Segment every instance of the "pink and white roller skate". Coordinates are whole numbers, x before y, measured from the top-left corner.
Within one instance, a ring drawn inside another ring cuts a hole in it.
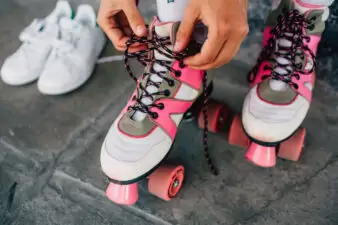
[[[276,152],[282,158],[297,161],[300,156],[305,136],[305,128],[299,128],[307,113],[310,106],[315,80],[315,58],[318,44],[325,27],[325,22],[329,14],[329,9],[324,6],[304,4],[299,0],[281,0],[279,5],[275,7],[268,17],[264,32],[263,49],[255,66],[248,76],[251,88],[245,99],[242,112],[243,129],[252,141],[246,154],[246,159],[261,167],[273,167],[276,163]]]
[[[110,181],[106,194],[108,198],[119,204],[134,204],[138,198],[138,191],[137,182],[144,178],[148,178],[148,188],[151,193],[165,200],[169,200],[177,194],[182,185],[184,177],[184,167],[180,165],[160,165],[168,154],[175,138],[178,127],[184,114],[201,94],[205,92],[208,83],[205,71],[190,69],[181,62],[191,48],[180,53],[176,53],[172,51],[176,33],[179,23],[161,23],[156,17],[149,28],[149,37],[140,38],[133,36],[127,46],[137,42],[148,44],[148,49],[130,54],[127,48],[125,62],[126,68],[129,74],[137,83],[137,87],[127,104],[109,130],[101,149],[101,167],[105,174],[109,177]],[[145,65],[145,71],[139,79],[134,76],[129,66],[128,58],[136,58]]]

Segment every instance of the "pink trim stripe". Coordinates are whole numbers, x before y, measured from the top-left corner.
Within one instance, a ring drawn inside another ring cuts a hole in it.
[[[172,99],[161,99],[157,101],[156,100],[156,104],[163,103],[165,107],[163,110],[161,110],[155,107],[151,110],[154,112],[158,113],[158,118],[153,120],[159,126],[170,136],[173,141],[174,139],[177,131],[177,127],[174,121],[172,120],[170,115],[177,114],[182,114],[186,112],[190,107],[193,103],[193,101],[187,101]]]

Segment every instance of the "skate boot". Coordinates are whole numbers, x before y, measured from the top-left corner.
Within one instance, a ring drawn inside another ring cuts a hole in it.
[[[299,128],[307,113],[311,102],[315,79],[316,54],[318,45],[330,10],[325,6],[304,4],[297,0],[281,0],[279,5],[275,5],[267,20],[264,32],[263,48],[256,65],[248,75],[251,88],[245,99],[242,112],[243,129],[252,141],[246,156],[248,160],[259,166],[266,167],[273,167],[276,163],[276,149],[279,156],[286,159],[297,161],[300,155],[305,135],[305,128]]]
[[[131,195],[126,193],[131,192],[136,193],[135,183],[151,174],[168,154],[175,139],[177,129],[185,112],[191,107],[194,102],[206,89],[208,81],[204,71],[191,69],[183,64],[183,59],[193,48],[189,46],[185,51],[178,53],[171,51],[175,42],[175,37],[179,23],[161,23],[156,17],[149,27],[149,37],[141,38],[133,36],[127,44],[127,48],[135,42],[147,44],[148,48],[135,53],[129,53],[127,49],[125,53],[125,66],[129,74],[137,83],[136,89],[130,98],[127,104],[110,128],[101,149],[101,167],[112,183],[108,186],[107,195],[111,200],[121,204],[133,204],[137,198],[136,194]],[[129,66],[128,58],[136,58],[145,65],[145,69],[139,80],[134,76]]]

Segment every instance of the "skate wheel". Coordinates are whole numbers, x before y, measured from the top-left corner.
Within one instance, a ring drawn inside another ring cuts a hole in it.
[[[106,191],[106,196],[112,201],[118,204],[125,205],[131,205],[135,204],[138,199],[138,184],[136,183],[131,184],[127,185],[122,185],[113,183],[109,183],[109,184]]]
[[[184,178],[184,167],[181,165],[163,165],[156,170],[150,175],[148,184],[148,188],[149,192],[158,197],[164,200],[168,201],[175,197],[179,191],[181,189]]]
[[[304,140],[306,135],[306,131],[305,128],[300,128],[294,135],[287,140],[283,142],[279,145],[278,156],[278,157],[289,160],[294,161],[298,161],[303,148]]]
[[[238,146],[248,148],[250,144],[250,140],[245,133],[243,129],[242,123],[241,119],[239,115],[235,115],[231,124],[229,132],[229,136],[228,140],[229,144]]]
[[[220,129],[224,124],[226,120],[227,113],[227,109],[224,104],[214,101],[210,101],[207,106],[208,108],[207,116],[208,118],[208,130],[215,133],[220,130]],[[201,112],[199,114],[198,123],[199,127],[203,129],[204,127],[204,114],[202,109]]]

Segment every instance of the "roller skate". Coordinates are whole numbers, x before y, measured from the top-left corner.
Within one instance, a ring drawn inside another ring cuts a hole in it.
[[[244,101],[242,112],[242,119],[244,131],[251,140],[246,156],[247,160],[258,166],[265,167],[273,167],[276,163],[276,156],[297,162],[301,154],[306,132],[304,128],[299,128],[309,109],[312,98],[312,91],[314,87],[317,45],[320,41],[330,10],[325,6],[304,4],[299,0],[281,0],[279,5],[275,5],[267,20],[264,32],[263,49],[255,66],[248,75],[248,79],[251,88]]]
[[[229,107],[223,103],[211,99],[207,105],[208,109],[207,118],[202,111],[199,112],[198,119],[198,124],[200,128],[205,128],[205,123],[206,117],[208,121],[207,126],[208,130],[214,133],[220,134],[226,138],[227,138],[229,144],[240,147],[245,148],[253,147],[258,148],[251,139],[246,133],[243,127],[242,121],[240,115],[231,111]],[[305,129],[301,128],[298,132],[286,141],[279,144],[278,147],[278,156],[282,158],[297,161],[299,157],[300,153],[302,149],[305,136]],[[262,152],[264,153],[264,149],[271,147],[262,145],[261,148],[264,148]],[[247,152],[246,156],[251,163],[251,159]],[[293,153],[290,155],[290,151]],[[264,154],[269,154],[269,152]]]
[[[101,149],[101,165],[102,169],[109,179],[109,183],[106,194],[109,199],[118,204],[134,204],[138,199],[138,182],[144,178],[148,178],[148,191],[166,201],[173,198],[181,188],[184,178],[184,166],[176,164],[166,164],[162,162],[169,153],[176,136],[177,129],[184,115],[193,104],[199,96],[207,97],[206,90],[210,82],[206,75],[205,71],[191,69],[183,64],[183,58],[190,54],[194,54],[194,43],[190,44],[187,49],[179,53],[174,53],[172,49],[175,42],[175,37],[179,23],[161,23],[156,17],[149,27],[149,36],[140,38],[133,35],[127,43],[127,49],[125,53],[125,64],[127,72],[137,83],[136,89],[130,98],[127,104],[110,128]],[[128,58],[135,58],[145,66],[145,70],[139,79],[135,77],[129,65]],[[132,53],[128,52],[129,47],[134,43],[145,43],[149,48]]]

